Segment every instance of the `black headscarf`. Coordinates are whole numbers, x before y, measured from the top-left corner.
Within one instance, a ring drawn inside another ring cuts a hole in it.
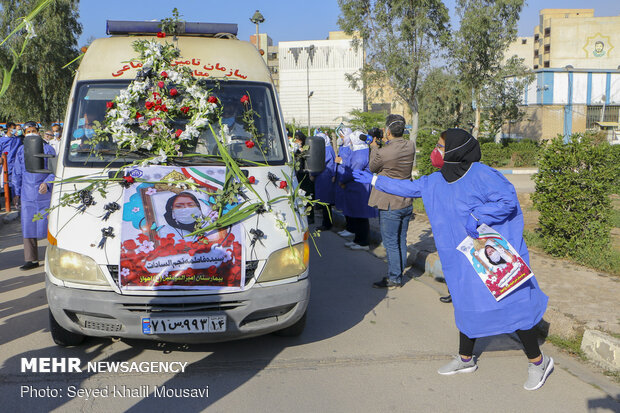
[[[440,171],[446,181],[453,182],[462,177],[469,169],[472,163],[480,161],[481,157],[481,153],[479,143],[472,135],[464,130],[456,128],[452,128],[444,131],[445,143],[444,164]]]

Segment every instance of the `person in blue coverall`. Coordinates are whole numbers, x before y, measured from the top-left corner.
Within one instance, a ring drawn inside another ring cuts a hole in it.
[[[342,170],[339,179],[339,184],[344,186],[344,207],[343,211],[344,215],[348,217],[353,232],[355,236],[354,240],[344,245],[354,250],[369,250],[369,218],[374,218],[378,216],[377,209],[368,205],[368,201],[371,189],[369,184],[362,184],[354,181],[353,176],[353,171],[358,170],[369,171],[368,167],[369,163],[369,146],[359,137],[364,134],[360,131],[355,131],[350,135],[351,147],[351,152],[347,159],[339,166]]]
[[[5,136],[0,139],[0,154],[7,153],[7,168],[9,175],[9,186],[15,207],[17,207],[19,203],[19,197],[15,197],[15,190],[11,182],[11,177],[14,172],[14,167],[15,159],[18,149],[23,145],[22,136],[18,136],[16,133],[16,125],[10,121],[7,125],[7,132]],[[3,163],[2,158],[0,158],[0,167]]]
[[[319,132],[314,135],[323,138],[325,142],[325,168],[321,173],[312,176],[315,186],[315,199],[316,199],[329,205],[325,206],[321,206],[322,214],[322,225],[317,229],[324,231],[331,229],[332,224],[331,219],[331,207],[335,202],[335,153],[331,143],[331,139],[323,132]]]
[[[19,269],[26,270],[38,267],[39,263],[37,240],[47,237],[47,218],[44,211],[50,204],[53,174],[31,173],[25,170],[24,149],[23,144],[17,151],[15,163],[15,168],[12,180],[16,193],[21,199],[21,218],[25,263]],[[25,122],[25,136],[36,135],[40,137],[37,124],[33,122]],[[44,154],[55,155],[54,149],[48,144],[44,142]],[[34,215],[38,213],[44,214],[46,218],[33,222]]]
[[[478,368],[472,351],[476,338],[514,332],[519,336],[528,360],[528,378],[524,385],[525,390],[535,390],[541,387],[553,369],[553,358],[541,354],[535,329],[546,309],[548,298],[540,289],[535,278],[531,278],[500,301],[496,301],[465,256],[456,248],[468,235],[478,239],[477,227],[485,223],[501,234],[517,251],[529,266],[529,254],[523,238],[523,217],[513,185],[499,172],[479,162],[481,157],[479,142],[467,132],[460,129],[447,129],[440,137],[431,155],[431,162],[439,171],[412,181],[393,179],[383,176],[374,176],[364,171],[354,171],[354,177],[358,182],[371,184],[381,191],[405,197],[421,197],[430,222],[447,285],[452,295],[456,325],[460,332],[459,355],[437,372],[444,375],[472,372]]]
[[[335,159],[335,178],[336,182],[335,191],[335,204],[336,208],[343,212],[346,224],[344,229],[337,234],[343,237],[353,237],[354,235],[349,217],[345,213],[345,204],[346,198],[344,186],[340,182],[343,174],[345,170],[344,166],[348,161],[351,155],[351,145],[350,136],[352,132],[351,128],[345,127],[338,131],[342,138],[342,144],[339,148],[337,156]]]

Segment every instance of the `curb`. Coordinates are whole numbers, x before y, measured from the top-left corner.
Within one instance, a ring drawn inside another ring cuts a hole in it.
[[[538,173],[538,169],[497,169],[499,172],[505,175],[512,175],[510,174],[519,175],[531,175],[537,173]]]
[[[585,330],[580,348],[588,357],[592,361],[596,364],[605,369],[620,372],[620,339],[617,338],[597,330]]]

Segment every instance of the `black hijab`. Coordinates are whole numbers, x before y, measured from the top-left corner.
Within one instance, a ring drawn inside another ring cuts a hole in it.
[[[444,164],[440,171],[447,182],[454,182],[462,177],[469,169],[472,163],[480,161],[481,157],[481,153],[479,143],[472,135],[464,130],[456,128],[447,129],[443,134],[445,142]]]

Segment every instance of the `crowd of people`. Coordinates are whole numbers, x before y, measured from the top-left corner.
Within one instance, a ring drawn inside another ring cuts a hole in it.
[[[523,387],[527,390],[536,390],[542,386],[553,369],[555,361],[541,352],[535,328],[545,312],[548,298],[541,290],[533,276],[500,300],[495,299],[466,258],[457,248],[467,236],[479,239],[478,227],[483,224],[491,226],[515,247],[522,260],[529,265],[529,254],[523,238],[523,217],[514,187],[501,173],[481,163],[480,143],[469,133],[461,129],[448,129],[441,134],[429,159],[438,172],[413,180],[412,175],[415,147],[413,141],[403,138],[406,120],[400,115],[388,115],[382,133],[369,135],[346,128],[338,129],[342,143],[335,153],[330,137],[320,132],[314,134],[325,139],[325,170],[315,176],[297,175],[302,183],[307,178],[314,183],[314,197],[324,203],[321,230],[331,229],[330,207],[334,206],[346,216],[346,228],[338,235],[355,237],[347,246],[355,250],[368,250],[368,219],[379,215],[381,236],[387,255],[387,275],[372,286],[377,288],[394,289],[402,286],[406,259],[406,234],[412,216],[412,198],[422,198],[432,229],[447,285],[451,294],[446,302],[453,302],[456,325],[459,331],[459,353],[453,360],[439,369],[438,373],[444,375],[474,372],[477,368],[474,345],[477,338],[507,333],[516,333],[522,343],[528,362],[528,377]],[[295,140],[300,146],[304,143],[303,137]]]
[[[7,169],[9,191],[3,195],[9,197],[14,208],[20,210],[24,251],[24,264],[20,266],[20,270],[28,270],[39,266],[38,244],[37,240],[47,237],[47,219],[33,221],[34,216],[49,207],[51,196],[51,183],[53,176],[47,174],[33,173],[28,172],[25,167],[23,139],[30,136],[43,140],[44,152],[55,156],[59,149],[62,126],[57,123],[53,124],[50,129],[41,134],[39,123],[30,121],[23,124],[8,122],[0,140],[0,154],[6,154],[6,165],[4,165],[4,157],[0,159],[0,167]]]

